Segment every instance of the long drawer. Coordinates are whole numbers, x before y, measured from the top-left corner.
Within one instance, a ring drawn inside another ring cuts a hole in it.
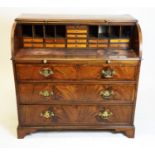
[[[18,89],[20,101],[21,104],[60,104],[60,101],[65,104],[65,103],[70,101],[73,102],[86,101],[87,103],[91,103],[97,101],[102,103],[103,102],[109,103],[113,102],[122,103],[132,103],[134,99],[135,93],[135,85],[131,84],[93,84],[87,83],[75,84],[61,83],[57,84],[47,83],[26,83],[24,84],[18,84]]]
[[[46,126],[57,125],[95,125],[99,124],[104,125],[110,125],[117,124],[126,125],[131,123],[132,117],[133,107],[131,106],[111,106],[113,105],[108,106],[104,106],[84,105],[76,105],[72,106],[64,105],[65,106],[59,105],[21,105],[20,107],[19,105],[20,111],[19,110],[20,118],[20,124],[26,126],[26,125],[37,126],[42,125]]]
[[[104,65],[90,65],[92,66],[86,65],[77,65],[79,66],[73,65],[62,65],[44,64],[16,64],[17,79],[20,80],[136,80],[137,74],[136,75],[137,69],[135,66],[126,66],[120,65],[122,66],[112,65],[108,65],[110,66]]]

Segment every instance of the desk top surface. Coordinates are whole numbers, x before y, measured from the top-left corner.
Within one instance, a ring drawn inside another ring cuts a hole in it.
[[[20,22],[137,22],[137,20],[131,16],[126,14],[124,15],[73,15],[75,14],[69,15],[60,15],[38,14],[23,14],[16,18],[15,21]]]

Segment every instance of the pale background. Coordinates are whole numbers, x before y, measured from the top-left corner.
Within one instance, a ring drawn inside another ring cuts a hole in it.
[[[0,147],[15,148],[35,148],[39,149],[45,147],[46,153],[65,154],[118,154],[134,154],[136,153],[155,154],[154,146],[155,144],[155,74],[155,49],[154,51],[155,43],[155,8],[120,8],[116,7],[110,8],[99,7],[101,8],[94,7],[90,8],[86,7],[70,7],[60,8],[57,7],[53,8],[0,8]],[[47,132],[49,133],[41,132],[37,133],[26,136],[24,140],[19,140],[16,138],[17,116],[16,101],[14,83],[11,59],[11,38],[10,40],[11,32],[11,28],[15,18],[22,13],[38,13],[61,14],[130,14],[139,20],[143,35],[143,58],[140,75],[139,88],[137,102],[136,112],[135,117],[135,121],[136,131],[134,139],[129,139],[121,134],[113,134],[109,132]],[[43,150],[38,153],[45,154]],[[49,147],[51,150],[48,152]]]

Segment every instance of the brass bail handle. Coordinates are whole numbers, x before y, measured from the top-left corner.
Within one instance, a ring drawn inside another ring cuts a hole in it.
[[[51,70],[53,69],[48,68],[44,68],[40,70],[39,73],[45,77],[47,77],[55,73]]]
[[[100,92],[100,96],[104,98],[104,99],[108,99],[114,94],[113,90],[103,90]]]
[[[100,112],[99,113],[98,115],[101,119],[106,120],[110,119],[113,115],[113,113],[108,109],[104,109]]]
[[[46,118],[47,119],[51,118],[55,116],[54,112],[53,112],[49,110],[46,110],[42,112],[41,111],[40,116]]]
[[[53,91],[49,92],[48,90],[41,90],[39,93],[39,95],[45,97],[49,97],[54,95]]]
[[[116,73],[117,72],[111,69],[108,69],[104,70],[104,68],[101,72],[102,76],[105,78],[112,78],[114,74],[115,76]]]

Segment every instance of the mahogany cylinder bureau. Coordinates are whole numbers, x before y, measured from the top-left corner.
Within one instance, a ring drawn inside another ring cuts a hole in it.
[[[18,138],[22,138],[27,134],[38,131],[61,130],[110,130],[123,133],[128,137],[133,138],[135,129],[134,126],[134,117],[138,84],[140,66],[141,62],[141,47],[142,35],[138,21],[129,15],[115,16],[59,16],[23,14],[15,20],[12,31],[12,58],[16,90],[17,99],[18,117],[19,123],[17,131]]]

